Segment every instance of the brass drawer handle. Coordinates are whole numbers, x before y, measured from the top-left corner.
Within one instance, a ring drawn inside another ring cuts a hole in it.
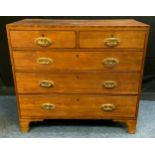
[[[39,84],[40,86],[45,88],[49,88],[54,86],[54,82],[49,80],[43,80],[39,82]]]
[[[119,46],[117,45],[121,42],[120,41],[119,39],[114,37],[110,37],[110,38],[105,39],[105,41],[104,41],[106,46],[110,47],[114,47]]]
[[[37,63],[43,65],[48,65],[53,63],[54,62],[53,59],[44,57],[41,57],[37,59]]]
[[[108,103],[106,104],[102,104],[101,106],[101,110],[108,112],[115,110],[116,106],[114,104]]]
[[[103,59],[102,63],[107,67],[111,68],[119,64],[119,60],[116,58],[109,58],[111,57]]]
[[[104,81],[102,85],[104,87],[108,89],[111,89],[117,86],[117,82],[110,80],[106,80],[108,81]]]
[[[45,110],[51,110],[55,109],[55,105],[51,103],[44,103],[40,106]]]
[[[37,45],[41,47],[47,47],[51,45],[52,43],[51,39],[50,39],[46,37],[39,37],[35,39],[36,46]]]

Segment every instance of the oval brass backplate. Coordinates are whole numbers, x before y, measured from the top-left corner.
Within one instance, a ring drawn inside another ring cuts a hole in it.
[[[106,46],[111,47],[115,47],[119,45],[120,41],[119,39],[114,37],[111,37],[104,40]]]
[[[34,42],[35,42],[35,44],[41,47],[49,47],[52,43],[51,39],[46,37],[40,37],[36,38]]]
[[[114,104],[108,103],[106,104],[102,104],[101,106],[101,110],[108,112],[115,110],[116,106]]]
[[[40,86],[45,88],[49,88],[54,86],[54,82],[50,80],[41,80],[39,83]]]
[[[53,63],[54,62],[52,58],[42,57],[41,57],[37,59],[37,63],[41,65],[48,65]]]
[[[105,80],[102,84],[103,87],[109,89],[111,89],[117,86],[117,82],[116,81],[108,80],[106,82]]]
[[[45,110],[51,110],[55,109],[55,105],[51,103],[44,103],[40,106]]]
[[[119,64],[119,60],[116,58],[109,57],[104,59],[103,60],[102,62],[106,67],[111,68]]]

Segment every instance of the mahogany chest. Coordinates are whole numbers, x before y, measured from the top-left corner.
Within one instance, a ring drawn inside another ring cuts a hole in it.
[[[135,133],[137,119],[144,62],[146,51],[149,26],[140,22],[133,20],[68,20],[27,19],[13,23],[7,25],[8,42],[9,42],[11,60],[18,105],[20,125],[21,132],[27,132],[29,128],[29,123],[33,121],[42,121],[45,119],[109,119],[115,121],[123,122],[127,124],[129,133]]]

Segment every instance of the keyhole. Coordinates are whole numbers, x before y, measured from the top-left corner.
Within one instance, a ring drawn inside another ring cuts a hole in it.
[[[40,36],[45,37],[45,35],[43,34]]]
[[[77,74],[76,79],[79,79],[79,76]]]
[[[79,98],[77,98],[76,101],[79,102]]]
[[[79,58],[79,54],[76,54],[76,58]]]

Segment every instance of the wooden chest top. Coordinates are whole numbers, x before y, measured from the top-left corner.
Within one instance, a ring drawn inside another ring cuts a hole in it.
[[[101,27],[134,27],[132,28],[141,27],[149,27],[149,25],[145,24],[135,20],[131,19],[127,19],[111,20],[66,20],[48,19],[26,19],[19,21],[18,21],[7,25],[11,28],[12,27]]]

